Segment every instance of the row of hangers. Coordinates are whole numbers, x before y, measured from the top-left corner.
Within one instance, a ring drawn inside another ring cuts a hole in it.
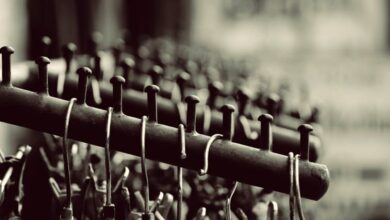
[[[275,94],[271,93],[263,107],[254,106],[247,91],[240,86],[237,91],[221,92],[222,88],[214,85],[221,83],[210,79],[209,85],[203,84],[194,89],[190,84],[177,81],[189,81],[189,71],[191,75],[196,76],[193,70],[182,71],[177,75],[177,79],[172,79],[172,73],[162,73],[168,64],[161,64],[162,68],[158,65],[151,66],[152,58],[136,58],[142,61],[136,62],[128,56],[136,56],[122,52],[115,52],[113,57],[123,57],[122,63],[116,59],[110,61],[117,66],[113,69],[118,69],[122,66],[122,70],[116,70],[114,74],[122,75],[125,80],[123,86],[126,90],[123,95],[124,112],[129,115],[140,118],[146,109],[147,101],[139,90],[143,90],[149,82],[164,87],[166,81],[170,84],[169,89],[162,89],[159,93],[159,109],[161,116],[160,121],[164,124],[175,126],[185,122],[185,106],[182,101],[187,94],[196,94],[200,99],[197,109],[197,113],[200,120],[197,121],[198,131],[204,134],[212,134],[222,129],[222,116],[218,110],[225,103],[232,103],[229,97],[238,97],[238,112],[236,122],[234,141],[240,143],[248,145],[257,145],[259,125],[256,119],[258,114],[268,113],[274,116],[274,125],[272,130],[274,137],[273,150],[279,153],[286,154],[290,151],[299,153],[299,134],[295,129],[302,123],[310,122],[314,127],[315,133],[310,137],[311,161],[317,161],[322,150],[321,142],[320,127],[316,122],[318,118],[318,111],[314,107],[313,114],[307,118],[298,119],[299,115],[292,110],[291,114],[281,110],[287,101],[283,101]],[[78,83],[73,70],[76,62],[92,65],[92,73],[87,100],[89,105],[105,109],[111,104],[113,96],[111,86],[103,73],[103,69],[112,68],[101,64],[110,62],[106,55],[101,55],[97,52],[74,59],[75,45],[69,44],[63,48],[64,58],[66,65],[62,67],[62,60],[54,60],[53,68],[49,68],[49,86],[51,95],[69,100],[71,97],[78,96]],[[37,80],[35,67],[31,67],[33,74],[25,74],[23,79],[15,82],[16,86],[36,91]],[[136,67],[136,63],[144,63],[150,62],[146,67]],[[207,101],[203,99],[206,86],[209,94]],[[175,88],[180,91],[177,97],[182,97],[175,101]],[[152,68],[144,74],[142,69]],[[140,83],[133,79],[142,78]],[[186,80],[181,76],[186,74]],[[162,63],[162,61],[153,61],[157,63]],[[130,86],[135,82],[137,86]],[[192,60],[192,64],[197,63]],[[121,51],[117,49],[113,51]]]
[[[111,143],[113,135],[112,131],[118,131],[114,125],[127,119],[123,112],[122,95],[123,97],[122,86],[126,80],[120,76],[114,76],[111,80],[113,87],[112,107],[107,108],[104,114],[104,137],[101,142],[104,147],[105,184],[98,186],[92,164],[88,165],[88,174],[80,190],[82,208],[80,212],[74,213],[72,203],[71,165],[68,139],[70,125],[73,120],[77,121],[80,116],[75,117],[75,106],[78,111],[83,108],[91,107],[86,106],[88,83],[88,77],[93,73],[89,68],[83,67],[77,70],[79,77],[77,99],[72,97],[66,105],[66,113],[63,132],[56,131],[62,138],[62,144],[65,190],[60,189],[54,178],[49,178],[53,191],[58,193],[56,197],[64,199],[63,208],[61,212],[61,219],[73,219],[75,213],[79,219],[85,218],[83,210],[86,204],[85,198],[89,187],[100,194],[103,201],[100,210],[96,211],[98,219],[168,219],[169,208],[173,203],[173,196],[159,193],[157,199],[150,205],[149,183],[146,154],[147,130],[153,131],[149,128],[159,126],[158,122],[157,95],[160,89],[155,85],[147,86],[145,90],[147,92],[148,116],[141,116],[139,128],[139,141],[140,149],[136,152],[141,156],[142,194],[138,191],[134,193],[137,208],[132,209],[129,205],[130,194],[124,183],[131,175],[126,167],[112,191]],[[187,159],[189,151],[186,147],[187,141],[202,138],[206,141],[206,146],[203,151],[201,166],[198,172],[201,177],[209,173],[209,159],[211,147],[219,143],[226,145],[232,143],[235,127],[233,114],[236,108],[231,105],[224,105],[221,109],[223,117],[222,124],[222,134],[214,134],[209,137],[196,134],[196,104],[200,100],[194,95],[186,97],[187,107],[187,115],[186,126],[179,124],[177,131],[179,147],[177,154],[181,160]],[[294,218],[294,208],[296,202],[300,219],[304,219],[301,202],[299,176],[300,167],[299,163],[300,157],[289,152],[288,157],[288,170],[289,182],[284,185],[289,185],[290,203],[290,219]],[[0,90],[2,89],[4,93],[14,94],[17,98],[19,93],[34,99],[31,93],[23,92],[11,87],[10,61],[9,56],[13,51],[8,47],[3,47],[0,51],[3,56],[3,78]],[[53,106],[62,102],[55,100],[55,103],[49,95],[48,70],[49,59],[41,56],[37,61],[39,72],[39,88],[38,95],[43,104],[46,99],[53,102]],[[225,199],[224,212],[219,216],[228,219],[247,219],[245,212],[241,209],[234,214],[231,210],[231,202],[238,185],[237,181],[227,180],[229,187]],[[271,152],[272,136],[271,122],[274,118],[268,114],[264,114],[259,117],[261,123],[260,144],[267,152]],[[298,128],[301,132],[301,159],[305,162],[304,166],[310,167],[311,171],[315,170],[317,165],[309,162],[309,134],[312,129],[311,125],[303,125]],[[176,219],[182,219],[183,170],[182,166],[177,166],[177,192],[175,196],[177,201]],[[278,210],[276,201],[267,201],[269,219],[276,219]],[[201,207],[195,214],[194,219],[207,219],[207,211],[205,207]],[[121,203],[113,202],[113,192],[122,192]],[[0,119],[9,122],[13,120],[5,116]],[[13,122],[20,125],[27,124],[22,120]],[[302,180],[307,181],[307,173],[303,172],[306,177]],[[122,213],[122,217],[118,217],[118,213]],[[328,181],[325,176],[325,186]],[[59,137],[50,137],[54,140]],[[48,104],[45,108],[51,108]],[[39,129],[44,130],[43,126]]]

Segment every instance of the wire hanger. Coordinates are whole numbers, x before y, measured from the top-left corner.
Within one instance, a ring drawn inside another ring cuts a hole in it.
[[[297,205],[298,215],[301,220],[305,220],[303,211],[300,191],[299,176],[299,161],[301,156],[303,161],[308,162],[310,157],[309,156],[309,140],[310,134],[313,130],[312,126],[308,124],[303,124],[298,127],[298,131],[300,132],[301,155],[294,155],[291,151],[288,156],[289,160],[289,165],[290,187],[290,219],[293,220],[294,218],[294,209]]]
[[[183,193],[183,168],[179,166],[177,167],[178,175],[178,182],[177,201],[177,212],[176,217],[177,215],[177,220],[180,220],[182,217],[182,213]],[[184,160],[187,156],[186,154],[185,141],[185,129],[183,124],[179,124],[178,129],[179,138],[180,154],[180,159]]]
[[[232,141],[234,134],[234,127],[233,114],[235,110],[234,106],[228,104],[223,106],[222,106],[221,110],[223,114],[223,137],[225,141]],[[234,181],[232,181],[232,185],[227,195],[226,199],[225,208],[226,216],[226,220],[231,220],[231,201],[234,194],[238,185],[238,182]]]
[[[141,157],[142,177],[143,181],[144,203],[144,212],[142,216],[149,219],[154,218],[154,214],[150,211],[149,206],[149,181],[147,172],[146,161],[145,149],[146,145],[145,140],[146,142],[146,123],[149,122],[153,123],[157,123],[158,118],[157,111],[157,92],[159,91],[159,87],[155,85],[150,85],[145,88],[145,92],[147,93],[148,101],[148,116],[142,116],[141,121],[140,143],[141,147]]]
[[[5,161],[0,164],[4,174],[0,180],[0,205],[1,209],[0,216],[1,219],[6,218],[13,216],[19,216],[21,211],[21,202],[23,195],[23,177],[26,158],[29,154],[31,150],[31,147],[27,145],[24,145],[19,147],[17,151],[14,155],[5,157]]]
[[[105,204],[101,213],[101,219],[104,220],[111,220],[115,219],[115,206],[112,202],[112,192],[111,194],[112,188],[111,172],[110,145],[110,139],[111,123],[113,108],[109,107],[107,111],[106,121],[105,134],[105,163],[106,183],[107,181],[106,190],[106,195]]]
[[[125,184],[128,179],[130,173],[129,168],[125,167],[122,174],[117,182],[116,186],[114,187],[113,192],[116,196],[115,200],[116,208],[116,219],[129,220],[129,216],[131,211],[130,194],[129,190],[125,185]]]
[[[63,220],[73,220],[72,198],[71,178],[70,173],[69,160],[68,143],[67,136],[68,138],[69,125],[72,108],[76,100],[76,98],[72,98],[69,102],[66,113],[65,120],[64,128],[63,141],[63,148],[64,170],[65,174],[66,190],[66,197],[65,204],[60,217]]]
[[[215,134],[211,136],[206,144],[206,145],[203,156],[203,166],[199,171],[199,175],[202,176],[206,175],[208,173],[209,165],[209,151],[211,147],[212,144],[218,139],[223,137],[223,135],[219,134]]]
[[[143,116],[141,119],[140,146],[141,144],[141,156],[142,176],[143,183],[144,203],[144,212],[142,216],[146,218],[154,218],[152,213],[150,212],[149,207],[149,183],[146,165],[145,146],[146,128],[147,116]]]

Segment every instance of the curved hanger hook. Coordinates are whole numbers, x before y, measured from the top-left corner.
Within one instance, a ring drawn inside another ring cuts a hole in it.
[[[232,188],[230,188],[226,199],[226,211],[225,209],[226,215],[226,220],[231,220],[231,201],[234,194],[238,185],[238,182],[234,181],[232,185]]]
[[[294,162],[294,189],[297,205],[298,213],[300,220],[305,220],[305,218],[303,212],[301,197],[300,191],[299,176],[299,163],[300,155],[295,155]]]
[[[300,155],[295,155],[295,157],[291,151],[288,156],[289,160],[289,164],[290,194],[290,219],[293,220],[294,218],[294,214],[295,204],[297,207],[298,211],[298,215],[300,219],[301,220],[305,220],[304,214],[303,213],[301,197],[300,191],[299,180],[299,159]]]
[[[123,171],[121,176],[117,182],[117,183],[114,188],[113,191],[116,192],[120,189],[125,187],[125,184],[129,176],[130,172],[131,171],[127,168],[129,167],[125,167]]]
[[[295,203],[294,190],[294,155],[291,151],[289,154],[288,152],[288,169],[289,177],[290,195],[289,203],[290,211],[290,220],[294,220]]]
[[[69,125],[72,109],[73,106],[76,100],[76,98],[72,98],[69,102],[66,113],[64,126],[63,141],[63,149],[64,169],[65,173],[66,189],[66,194],[65,209],[68,210],[67,217],[69,213],[70,217],[71,216],[73,215],[72,210],[72,191],[71,186],[70,167],[69,163],[68,142],[68,135]],[[62,216],[62,218],[67,218],[64,216]]]
[[[106,205],[111,205],[111,201],[112,181],[111,172],[110,153],[110,136],[112,116],[113,108],[111,107],[109,107],[107,111],[106,121],[105,134],[106,135],[105,140],[105,170],[107,182],[106,191]]]
[[[289,210],[290,220],[294,220],[295,199],[294,194],[294,156],[292,152],[291,151],[288,155],[288,159],[289,175],[289,206],[290,212]]]
[[[207,174],[209,165],[209,152],[210,148],[214,141],[215,141],[219,138],[221,138],[224,136],[220,134],[215,134],[211,136],[206,145],[204,152],[204,161],[203,168],[199,170],[199,175],[202,176],[206,174]]]
[[[177,204],[177,211],[176,216],[177,214],[177,219],[180,220],[182,215],[182,199],[183,179],[183,175],[182,171],[183,171],[182,167],[178,166],[178,179]],[[179,138],[180,152],[180,159],[184,160],[187,156],[186,154],[185,137],[185,129],[183,124],[179,124],[178,129]]]
[[[183,124],[179,124],[178,129],[179,135],[180,151],[180,158],[182,159],[186,159],[187,155],[186,153],[185,136],[185,128]]]
[[[146,159],[145,150],[146,146],[145,142],[146,136],[146,123],[148,119],[147,116],[143,116],[141,120],[141,133],[140,137],[141,153],[141,162],[143,178],[144,196],[144,201],[145,201],[144,205],[144,209],[145,213],[149,213],[149,183],[146,165]]]

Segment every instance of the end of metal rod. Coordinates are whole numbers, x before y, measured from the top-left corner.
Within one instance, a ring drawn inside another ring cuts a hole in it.
[[[122,69],[122,75],[125,80],[127,85],[128,85],[130,75],[135,67],[135,62],[134,60],[130,58],[125,58],[127,59],[122,60],[120,64],[120,65]]]
[[[313,128],[311,125],[307,124],[303,124],[298,127],[298,131],[300,132],[300,138],[301,156],[301,160],[309,160],[309,140],[310,134],[313,130]]]
[[[220,93],[223,88],[223,84],[222,83],[218,81],[213,81],[215,82],[209,83],[208,88],[209,92],[209,96],[207,101],[207,105],[212,109],[214,109],[216,105],[216,100]]]
[[[245,112],[248,105],[248,103],[250,99],[248,92],[244,89],[238,89],[236,96],[237,94],[238,107],[238,111],[239,115],[245,115]]]
[[[151,122],[158,122],[157,99],[157,94],[160,90],[160,88],[156,85],[150,85],[145,88],[145,92],[147,93],[148,111],[148,121]]]
[[[100,32],[96,31],[90,35],[90,36],[88,48],[88,52],[90,55],[91,56],[95,56],[93,55],[97,54],[98,49],[99,45],[102,41],[103,40],[103,36]]]
[[[42,56],[46,56],[48,57],[50,52],[50,48],[52,41],[50,37],[48,36],[43,36],[41,39],[41,50],[40,52]]]
[[[86,97],[88,85],[88,78],[92,73],[91,69],[87,67],[82,67],[77,70],[77,74],[79,75],[78,86],[77,103],[83,105],[86,103]]]
[[[276,115],[278,110],[278,106],[280,102],[280,97],[279,95],[275,93],[272,93],[268,96],[267,101],[267,109],[268,113],[274,116]]]
[[[118,114],[122,114],[123,112],[122,110],[123,86],[125,82],[125,79],[121,76],[117,75],[117,76],[112,77],[110,81],[113,87],[113,107],[114,113]]]
[[[152,80],[152,83],[155,85],[159,85],[160,83],[161,78],[163,74],[163,70],[162,67],[158,66],[159,65],[154,65],[149,71],[148,73]]]
[[[62,52],[65,62],[66,66],[65,73],[70,73],[71,68],[71,64],[75,53],[77,49],[77,46],[73,43],[68,43],[62,47]]]
[[[259,116],[258,120],[259,120],[261,124],[260,135],[260,149],[262,149],[270,151],[272,150],[272,141],[273,141],[271,124],[273,120],[273,116],[269,114],[263,114]]]
[[[125,46],[125,41],[122,39],[118,39],[115,44],[112,48],[113,57],[114,57],[115,66],[118,66],[120,63],[121,57],[122,59],[122,54],[125,49],[126,45]]]
[[[13,48],[8,46],[5,46],[0,48],[0,52],[2,56],[2,80],[1,84],[5,86],[12,86],[11,79],[11,56],[14,52],[14,50]]]
[[[180,93],[181,97],[181,100],[183,100],[186,94],[185,93],[187,83],[190,79],[190,74],[184,71],[177,75],[176,82],[179,88]]]
[[[227,104],[221,107],[221,111],[223,115],[223,136],[225,140],[227,140],[232,141],[234,134],[234,126],[233,113],[235,112],[235,108],[233,105]]]
[[[101,66],[101,55],[98,53],[97,53],[93,55],[93,70],[92,72],[94,76],[97,80],[102,80],[103,78],[103,72]]]
[[[49,95],[48,86],[48,71],[47,67],[50,62],[51,62],[50,59],[44,56],[40,56],[40,57],[36,59],[35,63],[38,65],[39,81],[39,85],[38,92],[41,94]]]
[[[192,133],[196,133],[196,106],[199,102],[199,98],[197,96],[193,95],[189,96],[188,95],[185,99],[186,104],[187,102],[187,120],[186,124],[187,124],[186,128],[186,132]]]

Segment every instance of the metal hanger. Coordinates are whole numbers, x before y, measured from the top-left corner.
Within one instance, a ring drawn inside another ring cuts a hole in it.
[[[72,108],[76,100],[76,98],[72,98],[69,102],[66,113],[65,120],[64,128],[63,141],[63,148],[64,170],[65,174],[66,190],[66,197],[65,204],[60,217],[63,220],[73,220],[72,196],[71,180],[69,162],[68,142],[67,138],[68,138],[69,125],[71,114]]]
[[[31,151],[31,147],[27,145],[23,146],[20,146],[15,154],[11,156],[5,157],[5,161],[1,163],[1,168],[5,171],[3,176],[0,180],[0,200],[1,214],[0,218],[10,217],[12,215],[20,215],[21,207],[20,203],[23,196],[23,176],[26,158]]]
[[[149,207],[149,181],[147,171],[146,162],[147,162],[145,149],[146,147],[146,123],[148,122],[153,123],[157,123],[158,118],[157,109],[157,94],[159,90],[159,87],[155,85],[150,85],[145,88],[145,92],[147,93],[148,103],[148,117],[144,115],[141,119],[140,143],[141,147],[141,157],[142,177],[143,183],[144,203],[144,207],[143,211],[142,218],[150,219],[154,219],[154,215],[151,211]]]
[[[215,134],[211,136],[206,144],[206,145],[203,156],[203,166],[199,171],[199,175],[202,176],[206,175],[208,171],[209,165],[209,151],[211,147],[212,144],[218,139],[223,137],[223,135],[219,134]]]
[[[176,218],[179,220],[182,218],[182,213],[183,193],[183,168],[179,166],[177,168],[178,182],[177,201],[177,209]],[[184,160],[187,157],[185,143],[185,129],[183,124],[179,124],[178,129],[179,138],[180,154],[180,159]]]
[[[114,195],[116,195],[115,201],[116,207],[116,219],[129,220],[129,216],[131,211],[130,194],[129,190],[125,185],[128,179],[130,171],[127,167],[125,167],[123,172],[116,185],[113,190]]]
[[[107,111],[106,121],[105,134],[105,167],[106,181],[107,183],[106,188],[105,203],[101,212],[101,219],[104,220],[114,220],[115,218],[115,206],[112,202],[112,189],[111,170],[110,145],[111,125],[113,108],[109,107]]]
[[[142,218],[145,219],[154,219],[154,214],[150,212],[149,205],[149,183],[147,171],[146,162],[145,148],[146,130],[146,123],[148,119],[147,116],[143,116],[141,119],[140,146],[141,144],[141,157],[142,177],[143,183],[144,203],[144,213],[142,214]]]
[[[290,185],[289,193],[289,212],[290,220],[294,220],[295,211],[295,205],[294,186],[294,156],[292,152],[291,151],[288,155],[288,159],[289,175],[289,187]]]
[[[298,131],[300,132],[301,150],[301,155],[295,155],[291,152],[289,153],[288,158],[289,164],[290,198],[290,220],[294,220],[294,212],[295,206],[297,206],[298,214],[300,220],[305,220],[303,212],[301,198],[299,182],[299,160],[301,156],[305,162],[309,162],[309,137],[310,133],[313,129],[311,125],[305,124],[298,126]]]
[[[223,137],[225,141],[232,141],[234,134],[234,124],[233,115],[235,110],[234,106],[228,104],[223,106],[222,106],[221,110],[223,114]],[[234,181],[232,181],[232,185],[228,192],[226,199],[225,208],[226,215],[226,220],[231,220],[231,201],[234,194],[238,185],[238,182]]]

